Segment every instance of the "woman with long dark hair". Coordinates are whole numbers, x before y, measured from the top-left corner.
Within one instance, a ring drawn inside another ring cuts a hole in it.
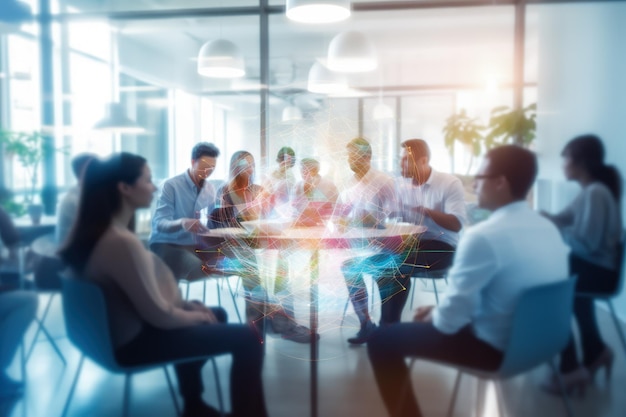
[[[562,152],[564,160],[563,170],[567,179],[577,182],[583,188],[574,200],[561,212],[555,215],[544,214],[558,226],[566,243],[571,247],[570,260],[570,273],[578,277],[576,293],[609,293],[615,290],[619,277],[620,243],[622,232],[622,223],[620,207],[622,184],[620,175],[616,168],[605,164],[604,159],[605,153],[603,143],[597,136],[589,134],[576,137],[567,143]],[[579,328],[582,353],[582,367],[577,356],[575,340],[573,334],[568,345],[561,355],[560,371],[568,390],[578,390],[582,393],[599,369],[605,368],[607,381],[609,380],[614,359],[614,351],[602,340],[595,315],[594,299],[587,297],[576,297],[574,303],[574,315]],[[544,386],[550,392],[559,393],[557,378],[550,378]]]
[[[226,312],[220,308],[208,308],[198,302],[189,302],[182,300],[172,272],[158,257],[147,250],[129,227],[136,209],[149,207],[156,189],[151,180],[150,170],[144,158],[128,153],[119,153],[105,160],[93,160],[87,169],[82,189],[78,217],[67,243],[59,254],[77,277],[99,284],[105,293],[117,359],[122,365],[137,365],[211,355],[232,354],[230,389],[233,417],[266,416],[261,377],[263,358],[263,349],[250,326],[226,324]],[[202,401],[203,388],[201,370],[205,361],[200,360],[175,365],[180,391],[185,403],[183,417],[218,416],[219,412]]]

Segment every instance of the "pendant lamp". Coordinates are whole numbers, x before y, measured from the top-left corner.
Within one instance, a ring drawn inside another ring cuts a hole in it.
[[[135,134],[144,133],[145,129],[127,116],[124,107],[121,103],[109,103],[107,106],[107,115],[95,124],[93,128],[97,130],[106,131],[114,133],[127,134]]]
[[[341,21],[347,19],[351,13],[349,0],[286,0],[286,16],[291,20],[302,23],[311,23],[315,24],[324,23],[331,23]]]
[[[2,0],[2,6],[0,6],[0,33],[9,33],[18,32],[21,26],[21,24],[27,21],[31,21],[33,18],[32,10],[30,5],[20,0]]]
[[[349,90],[345,75],[336,73],[331,71],[319,62],[317,60],[312,66],[309,72],[307,89],[311,92],[324,94],[339,93]]]
[[[218,78],[236,78],[245,76],[245,68],[244,59],[239,49],[233,42],[223,39],[207,41],[201,48],[198,55],[197,66],[197,70],[199,74],[207,77]]]
[[[368,38],[360,32],[354,31],[346,31],[335,36],[331,41],[328,50],[327,65],[330,70],[340,72],[366,72],[371,71],[377,68],[377,58],[375,48]]]
[[[302,112],[299,107],[292,105],[285,107],[282,112],[282,122],[293,122],[297,121],[302,120],[303,117]]]

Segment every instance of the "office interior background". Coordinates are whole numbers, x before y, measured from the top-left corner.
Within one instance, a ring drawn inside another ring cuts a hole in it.
[[[468,176],[478,168],[480,157],[458,142],[451,154],[442,130],[448,118],[462,110],[486,126],[492,110],[500,105],[518,109],[536,103],[536,139],[529,145],[540,157],[540,172],[532,200],[536,208],[554,212],[564,207],[577,192],[576,186],[563,180],[560,153],[565,142],[578,134],[597,133],[605,142],[608,160],[626,174],[626,5],[625,1],[509,0],[443,0],[387,1],[353,0],[349,19],[327,24],[300,23],[286,18],[284,0],[27,0],[34,18],[22,24],[0,23],[0,128],[11,131],[42,132],[46,151],[34,185],[48,215],[52,215],[59,196],[76,182],[69,164],[71,157],[86,150],[103,156],[116,151],[137,152],[148,159],[156,183],[188,168],[192,146],[201,139],[213,142],[223,151],[212,179],[226,179],[229,157],[235,150],[246,149],[256,156],[259,176],[275,166],[275,154],[283,146],[291,146],[299,157],[316,157],[322,162],[322,173],[340,182],[349,176],[344,145],[358,135],[373,143],[373,166],[397,175],[401,141],[421,137],[431,145],[433,168]],[[221,38],[237,46],[244,74],[236,78],[211,78],[198,74],[199,53],[204,44]],[[374,65],[369,71],[364,61],[348,72],[328,72],[332,43],[345,32],[358,32],[370,44]],[[17,200],[28,194],[31,184],[27,170],[5,151],[0,159],[0,188]],[[124,113],[140,128],[135,132],[94,129],[110,108],[110,103],[121,103]],[[614,301],[621,321],[626,320],[626,294]]]

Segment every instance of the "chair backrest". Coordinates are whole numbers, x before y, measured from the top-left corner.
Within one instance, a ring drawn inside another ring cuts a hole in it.
[[[550,360],[566,346],[570,336],[573,301],[576,277],[565,280],[531,288],[522,294],[515,309],[509,343],[504,356],[503,362],[497,374],[502,377],[509,377],[531,369]]]
[[[71,342],[86,356],[104,368],[114,372],[122,372],[123,370],[117,363],[114,354],[110,330],[106,303],[102,289],[96,284],[83,279],[64,277],[62,281],[63,308],[67,334]]]

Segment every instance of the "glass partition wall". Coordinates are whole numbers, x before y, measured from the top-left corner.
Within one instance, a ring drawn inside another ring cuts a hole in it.
[[[515,8],[510,5],[446,8],[414,8],[380,11],[354,11],[348,20],[334,24],[310,25],[292,22],[285,17],[282,4],[263,5],[252,1],[224,2],[171,2],[96,2],[88,0],[52,0],[52,62],[42,66],[37,34],[23,31],[1,36],[2,57],[2,127],[11,130],[41,130],[39,68],[51,68],[53,73],[54,122],[50,129],[58,152],[53,152],[56,168],[55,183],[60,193],[75,182],[68,163],[75,154],[87,151],[102,155],[121,150],[142,154],[149,160],[156,182],[184,170],[189,164],[191,147],[200,140],[212,141],[223,151],[213,178],[226,179],[229,156],[238,149],[249,149],[257,158],[258,180],[275,165],[276,152],[284,145],[294,148],[298,157],[315,157],[322,162],[322,172],[340,182],[350,176],[345,157],[345,144],[357,135],[367,138],[374,148],[373,165],[383,170],[397,173],[400,142],[417,137],[427,140],[432,148],[434,168],[460,174],[472,173],[478,162],[468,147],[457,142],[453,153],[446,147],[442,130],[448,117],[463,109],[480,124],[487,124],[491,109],[498,106],[513,106],[513,79]],[[350,31],[362,34],[375,50],[376,66],[372,71],[339,73],[344,86],[335,90],[311,91],[313,64],[328,65],[330,44],[337,35]],[[197,70],[199,50],[207,41],[225,39],[237,46],[244,61],[245,75],[238,78],[213,78],[200,75]],[[144,130],[140,133],[127,134],[97,131],[94,127],[112,101],[122,103],[126,115]],[[4,186],[18,193],[27,185],[20,178],[20,164],[4,156]],[[537,62],[533,16],[526,16],[527,62]],[[536,96],[536,69],[526,66],[524,99],[530,104]],[[32,102],[28,116],[24,112],[24,98]],[[18,66],[30,68],[29,80],[24,76]],[[29,83],[29,93],[19,83]],[[38,187],[44,183],[40,173]]]

